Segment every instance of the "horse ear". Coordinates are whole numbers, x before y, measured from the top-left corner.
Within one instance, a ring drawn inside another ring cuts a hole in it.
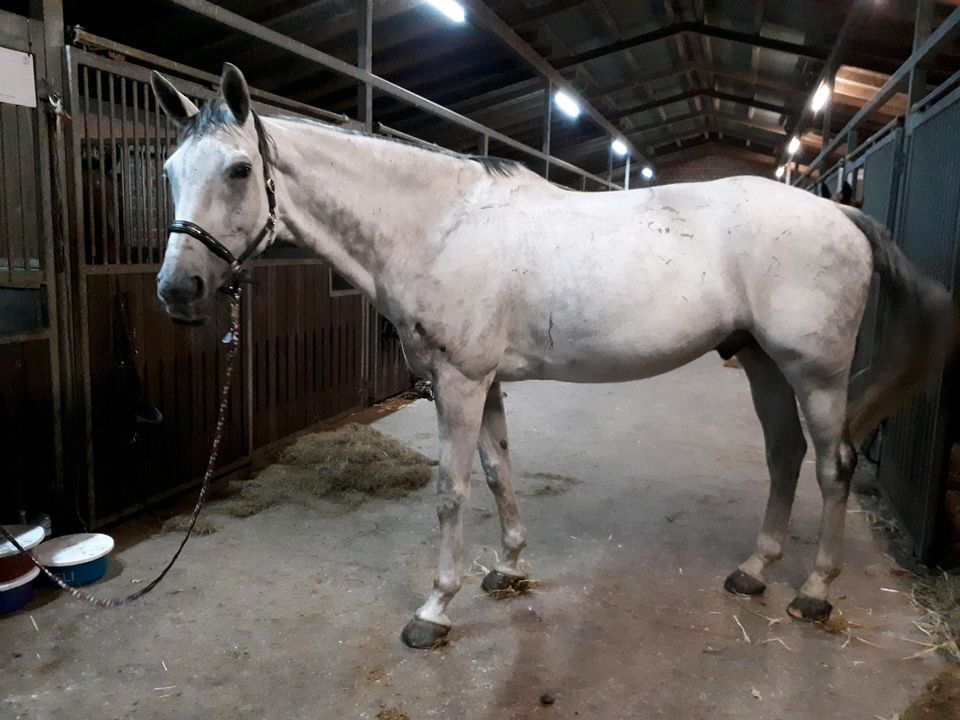
[[[841,196],[841,203],[849,205],[853,197],[853,190],[852,186],[848,181],[844,181],[842,185]]]
[[[250,98],[249,89],[242,73],[236,66],[230,63],[224,63],[221,79],[220,91],[238,124],[244,124],[250,110]]]
[[[156,71],[151,71],[150,82],[157,100],[166,113],[177,126],[181,126],[199,112],[198,108],[184,95],[175,88],[172,83]]]

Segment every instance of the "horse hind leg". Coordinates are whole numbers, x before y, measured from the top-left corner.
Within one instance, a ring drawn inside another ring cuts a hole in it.
[[[799,419],[794,391],[776,364],[754,341],[736,353],[748,377],[755,408],[763,429],[767,464],[770,477],[770,491],[763,522],[753,554],[728,576],[724,584],[725,590],[740,594],[757,595],[765,590],[764,572],[768,565],[781,557],[783,542],[789,520],[802,461],[807,449]]]
[[[483,579],[482,587],[487,593],[521,588],[527,575],[519,566],[519,556],[526,544],[526,531],[522,522],[511,480],[511,468],[508,445],[506,420],[503,405],[500,384],[496,381],[489,389],[484,408],[478,447],[487,482],[496,502],[501,530],[502,553],[496,565]]]
[[[829,585],[841,572],[841,557],[847,501],[852,477],[856,464],[856,453],[848,437],[846,427],[847,389],[848,372],[829,379],[796,383],[800,404],[805,416],[816,453],[817,478],[823,501],[819,546],[814,569],[801,587],[797,596],[788,607],[788,614],[797,619],[811,621],[824,621],[829,618],[832,608],[827,599]]]

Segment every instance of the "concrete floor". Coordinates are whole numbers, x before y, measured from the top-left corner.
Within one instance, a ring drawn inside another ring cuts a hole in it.
[[[722,592],[722,580],[750,551],[765,501],[766,480],[761,437],[742,371],[724,368],[713,355],[665,377],[625,385],[587,386],[535,383],[507,386],[512,451],[530,540],[526,556],[539,585],[534,594],[497,602],[481,594],[476,566],[450,610],[456,624],[448,647],[428,652],[407,650],[399,641],[400,630],[429,588],[437,533],[430,488],[398,501],[374,500],[353,511],[314,513],[286,504],[242,521],[213,513],[219,532],[193,540],[176,568],[155,594],[127,610],[93,610],[49,590],[25,612],[0,619],[0,717],[14,719],[321,719],[395,717],[385,711],[396,707],[411,718],[537,718],[806,719],[887,717],[901,709],[943,665],[935,656],[903,661],[919,648],[906,586],[855,505],[849,513],[846,571],[835,584],[834,603],[846,618],[861,623],[853,637],[791,622],[783,611],[813,561],[820,498],[807,459],[785,557],[770,573],[767,595],[760,601],[741,600]],[[125,594],[165,563],[180,537],[156,534],[157,522],[142,520],[120,526],[111,579],[96,587],[101,594]],[[492,501],[478,473],[466,524],[469,556],[489,565],[499,541]],[[436,451],[434,405],[421,400],[376,424],[430,455]],[[538,702],[545,692],[556,699],[549,707]],[[545,478],[541,474],[570,476],[575,482]]]

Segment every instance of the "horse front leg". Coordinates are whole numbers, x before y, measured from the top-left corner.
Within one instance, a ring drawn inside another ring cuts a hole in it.
[[[463,511],[470,494],[470,473],[477,444],[485,400],[492,378],[492,373],[481,381],[471,380],[451,367],[436,373],[435,385],[439,432],[439,470],[437,488],[437,512],[441,533],[437,572],[431,593],[402,632],[402,641],[411,648],[433,648],[448,634],[451,624],[445,609],[460,588],[463,569]]]
[[[495,497],[501,528],[502,554],[494,567],[483,579],[482,587],[485,592],[493,592],[519,588],[527,575],[519,567],[519,556],[526,544],[526,532],[520,516],[517,499],[512,486],[506,422],[500,383],[496,382],[491,385],[487,395],[480,434],[479,451],[488,486]]]

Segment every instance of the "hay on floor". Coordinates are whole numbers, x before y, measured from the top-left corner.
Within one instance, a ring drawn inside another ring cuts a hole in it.
[[[923,614],[917,626],[929,639],[926,647],[931,651],[940,651],[960,663],[960,571],[944,572],[920,578],[913,588],[912,599],[915,605]]]
[[[276,462],[250,480],[238,483],[232,496],[216,506],[236,517],[247,517],[278,503],[286,501],[309,505],[318,501],[333,502],[341,508],[352,509],[370,497],[397,498],[426,485],[431,477],[431,468],[434,462],[396,440],[368,426],[352,424],[337,430],[306,435],[281,452]]]
[[[190,515],[184,514],[168,518],[161,526],[161,532],[166,533],[185,533],[188,529],[190,525]],[[198,536],[204,536],[216,533],[218,528],[211,520],[199,516],[193,530],[193,535]]]

